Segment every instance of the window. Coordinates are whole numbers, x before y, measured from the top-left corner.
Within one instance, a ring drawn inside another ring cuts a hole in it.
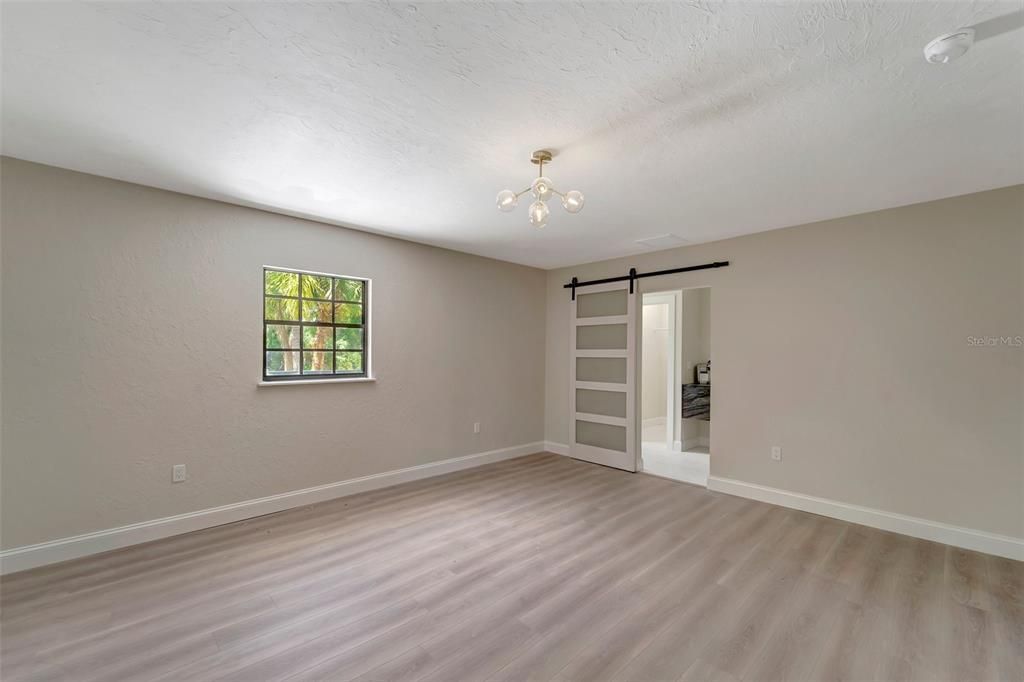
[[[263,381],[275,381],[367,377],[369,362],[369,339],[368,318],[369,280],[356,278],[266,267],[264,271]]]

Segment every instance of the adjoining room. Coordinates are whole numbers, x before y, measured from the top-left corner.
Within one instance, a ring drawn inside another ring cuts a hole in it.
[[[4,682],[325,682],[999,681],[1024,681],[1024,8],[1019,0],[553,2],[157,2],[0,0],[0,679]]]
[[[707,487],[711,452],[711,289],[706,287],[675,291],[644,293],[643,298],[642,352],[642,468],[643,472]]]

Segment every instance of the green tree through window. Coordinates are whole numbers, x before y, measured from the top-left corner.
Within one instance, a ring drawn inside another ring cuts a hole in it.
[[[264,380],[278,380],[366,376],[368,331],[366,311],[369,284],[368,280],[268,268],[264,268]]]

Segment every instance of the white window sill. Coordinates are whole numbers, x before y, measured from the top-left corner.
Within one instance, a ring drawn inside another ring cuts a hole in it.
[[[351,378],[339,378],[298,380],[261,381],[257,382],[260,387],[277,386],[306,385],[325,384],[348,383],[353,383],[376,382],[375,377],[355,377]]]

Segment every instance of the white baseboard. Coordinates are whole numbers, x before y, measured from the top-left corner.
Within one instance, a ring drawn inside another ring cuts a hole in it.
[[[535,442],[425,464],[322,485],[217,507],[80,535],[33,545],[14,548],[0,552],[0,575],[29,569],[154,540],[346,496],[440,475],[539,452],[548,448],[546,443]]]
[[[1024,539],[995,534],[831,500],[711,475],[708,482],[709,490],[725,493],[813,513],[905,535],[1017,560],[1024,560]]]
[[[545,451],[565,456],[569,456],[569,446],[565,444],[559,443],[552,441],[544,441],[543,445]]]
[[[680,450],[688,450],[697,447],[710,447],[710,439],[707,437],[695,437],[690,439],[686,439],[681,442],[679,440],[674,442],[680,444]]]

